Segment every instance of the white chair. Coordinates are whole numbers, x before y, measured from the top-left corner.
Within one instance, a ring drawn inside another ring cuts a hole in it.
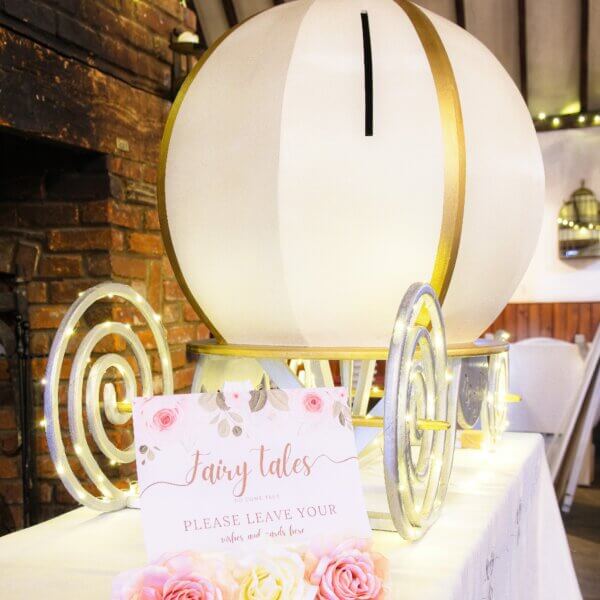
[[[509,353],[510,391],[522,397],[522,403],[509,405],[509,431],[536,432],[547,434],[559,434],[563,432],[569,415],[573,411],[578,389],[584,373],[585,359],[579,345],[549,338],[531,338],[510,345]]]
[[[516,406],[511,407],[509,417],[511,431],[533,431],[545,434],[547,456],[558,497],[563,511],[569,512],[591,439],[592,430],[600,414],[600,326],[589,347],[582,343],[574,344],[547,338],[533,338],[513,344],[509,350],[511,390],[521,395],[523,402]]]

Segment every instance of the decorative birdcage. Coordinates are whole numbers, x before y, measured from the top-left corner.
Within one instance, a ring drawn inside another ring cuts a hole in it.
[[[561,258],[567,259],[600,256],[600,204],[592,190],[584,186],[586,181],[582,180],[579,188],[575,190],[561,208],[558,217],[558,228],[559,250]]]

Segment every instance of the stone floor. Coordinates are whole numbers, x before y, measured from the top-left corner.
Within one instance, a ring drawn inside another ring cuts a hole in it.
[[[600,469],[597,469],[594,486],[589,488],[579,487],[570,514],[566,516],[564,520],[575,567],[583,596],[585,600],[600,600]]]

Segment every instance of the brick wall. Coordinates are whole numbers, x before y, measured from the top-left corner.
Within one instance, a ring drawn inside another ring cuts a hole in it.
[[[196,30],[196,15],[178,0],[1,0],[0,5],[0,22],[56,51],[73,57],[91,66],[140,88],[167,97],[170,91],[173,54],[169,47],[169,36],[174,29],[181,28]]]
[[[20,271],[27,282],[31,328],[32,369],[36,422],[42,419],[42,380],[49,348],[59,322],[80,291],[107,279],[128,283],[147,298],[166,326],[173,362],[176,390],[185,391],[191,383],[194,367],[186,358],[185,343],[208,336],[207,330],[183,296],[163,249],[156,206],[156,182],[159,145],[169,105],[171,51],[167,50],[170,31],[176,26],[194,28],[195,16],[175,0],[110,0],[102,1],[0,0],[0,77],[3,83],[0,98],[0,143],[12,162],[3,165],[0,179],[0,273]],[[57,478],[48,454],[42,427],[35,430],[42,520],[74,507],[74,503]],[[160,371],[155,347],[148,330],[134,310],[120,302],[105,303],[87,314],[72,341],[70,354],[89,327],[108,318],[130,323],[144,342],[156,374]],[[0,455],[0,525],[21,525],[20,459]],[[0,361],[0,443],[4,449],[16,445],[15,401],[6,364]],[[105,471],[122,486],[134,475],[132,466],[119,468],[104,464]],[[130,427],[115,427],[110,435],[121,448],[131,441]],[[108,339],[100,350],[123,352],[124,346],[120,339]],[[61,398],[65,403],[68,360],[61,385]],[[71,465],[82,478],[83,471],[71,452]],[[62,411],[60,424],[67,429],[66,412]],[[155,375],[155,390],[161,390],[160,376]]]

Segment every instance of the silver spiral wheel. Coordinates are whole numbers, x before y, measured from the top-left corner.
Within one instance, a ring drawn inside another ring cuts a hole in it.
[[[114,283],[106,283],[95,286],[83,293],[66,314],[54,338],[47,365],[44,395],[44,410],[48,445],[57,473],[70,494],[83,505],[104,512],[126,507],[130,502],[130,491],[119,489],[105,476],[88,443],[86,432],[86,423],[99,450],[111,461],[118,463],[129,463],[135,460],[134,448],[119,449],[113,444],[105,431],[101,411],[102,405],[106,422],[121,426],[131,418],[131,414],[124,414],[118,410],[116,390],[112,383],[101,384],[109,368],[115,368],[123,378],[126,400],[130,402],[138,395],[136,376],[129,362],[120,355],[112,353],[102,355],[96,362],[92,363],[92,352],[95,346],[108,335],[117,335],[123,338],[132,351],[138,366],[141,380],[141,395],[150,396],[154,393],[151,364],[141,341],[128,325],[109,321],[95,326],[84,336],[77,349],[70,374],[68,393],[68,414],[70,438],[76,456],[89,479],[100,492],[100,498],[86,489],[70,465],[62,437],[59,416],[59,388],[60,376],[69,342],[81,317],[95,302],[107,298],[119,297],[133,304],[145,319],[156,342],[162,370],[164,393],[169,394],[173,392],[173,380],[170,356],[165,333],[159,318],[143,297],[128,286]],[[84,420],[84,398],[86,419]]]
[[[391,517],[398,532],[407,539],[414,540],[420,538],[436,520],[445,497],[452,465],[456,431],[456,396],[448,393],[447,354],[443,319],[436,295],[430,285],[416,283],[409,288],[400,305],[391,341],[386,371],[384,405],[384,467],[385,485]]]

